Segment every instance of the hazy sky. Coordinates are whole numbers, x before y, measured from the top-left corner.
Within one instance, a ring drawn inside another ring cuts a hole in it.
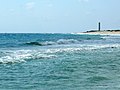
[[[120,0],[0,0],[0,32],[6,33],[9,32],[32,32],[37,33],[35,32],[42,33],[62,33],[77,32],[86,31],[92,29],[96,29],[97,27],[97,23],[100,22],[102,23],[102,28],[105,29],[120,29]]]

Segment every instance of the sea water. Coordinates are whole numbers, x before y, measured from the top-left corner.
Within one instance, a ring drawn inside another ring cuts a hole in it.
[[[37,34],[33,33],[29,34],[30,33],[22,34],[14,34],[8,34],[2,33],[4,34],[0,34],[0,90],[120,90],[120,36],[118,35],[90,35],[84,34],[80,35],[76,34]]]

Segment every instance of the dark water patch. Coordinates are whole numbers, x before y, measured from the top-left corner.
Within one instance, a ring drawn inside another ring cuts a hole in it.
[[[24,44],[29,45],[35,45],[42,46],[42,44],[38,42],[29,42]]]
[[[49,81],[50,80],[66,80],[70,78],[69,76],[57,75],[45,75],[43,76],[39,76],[39,78]]]
[[[92,83],[100,82],[104,81],[109,80],[109,78],[102,76],[93,76],[86,79],[88,80],[88,81]]]
[[[74,69],[66,68],[64,68],[63,71],[67,72],[71,72],[71,73],[75,71]]]

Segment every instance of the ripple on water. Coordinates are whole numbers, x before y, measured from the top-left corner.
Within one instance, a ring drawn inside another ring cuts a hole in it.
[[[109,78],[102,76],[93,76],[86,79],[91,83],[101,82],[104,81],[109,80]]]

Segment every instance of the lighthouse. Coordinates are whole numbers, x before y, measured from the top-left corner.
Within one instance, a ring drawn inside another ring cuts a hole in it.
[[[98,31],[102,30],[101,29],[101,23],[99,21],[98,26]]]

